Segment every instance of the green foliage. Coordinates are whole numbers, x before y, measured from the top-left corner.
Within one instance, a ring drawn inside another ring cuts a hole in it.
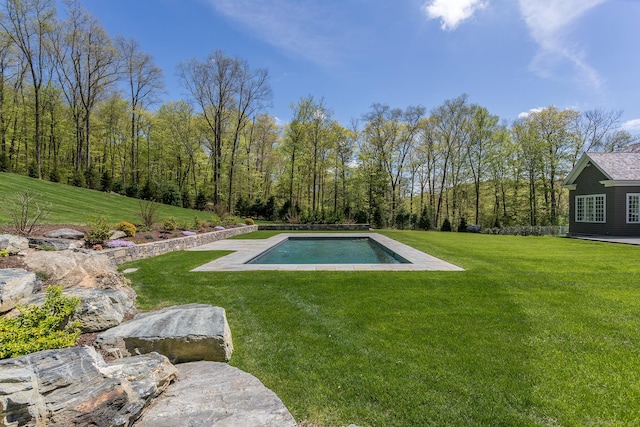
[[[207,199],[204,193],[202,192],[198,192],[198,193],[195,200],[195,204],[194,208],[197,210],[203,211],[206,209],[207,203]]]
[[[452,226],[450,221],[449,218],[445,218],[441,227],[440,231],[447,232],[453,231],[452,230]]]
[[[169,185],[164,191],[162,195],[162,203],[167,205],[176,206],[182,206],[182,198],[180,193],[178,189],[173,185]]]
[[[175,231],[178,226],[177,221],[175,217],[169,217],[164,220],[163,225],[163,230],[168,231]]]
[[[9,161],[8,157],[5,152],[0,152],[0,172],[7,172],[9,168]]]
[[[460,220],[460,222],[458,225],[457,231],[460,232],[467,232],[467,223],[465,218],[463,216]]]
[[[239,217],[230,215],[223,217],[222,224],[223,226],[228,227],[233,226],[244,223],[243,219]]]
[[[56,286],[50,286],[46,292],[46,300],[42,306],[31,305],[18,307],[20,315],[14,318],[4,317],[0,318],[0,359],[20,356],[47,349],[54,349],[70,347],[77,343],[80,335],[79,323],[75,322],[68,322],[80,302],[79,298],[73,297],[66,297],[62,295],[62,287]]]
[[[86,187],[85,175],[79,172],[75,172],[72,179],[72,185],[75,187]]]
[[[197,216],[195,216],[194,219],[192,228],[195,230],[200,230],[198,229],[202,228],[206,227],[206,221],[202,220]]]
[[[212,227],[223,224],[220,218],[217,214],[213,213],[212,212],[209,222]]]
[[[253,219],[251,218],[246,218],[244,222],[247,225],[255,225],[255,223]]]
[[[102,175],[101,180],[101,190],[105,192],[109,192],[112,191],[113,187],[113,179],[109,171],[105,170]]]
[[[138,186],[136,183],[132,183],[126,187],[124,193],[127,197],[136,198],[140,197],[139,196],[140,191]]]
[[[129,237],[134,237],[136,233],[137,230],[135,225],[126,221],[122,221],[117,224],[116,223],[115,229],[118,230],[125,232],[126,236]]]
[[[5,249],[0,249],[0,257],[7,257],[9,256],[9,252]]]
[[[49,174],[49,181],[54,182],[60,182],[60,174],[58,169],[56,168],[54,169],[52,169]]]
[[[139,197],[140,199],[149,201],[153,201],[157,199],[157,188],[154,186],[148,181],[147,181],[140,192]]]
[[[88,223],[90,228],[85,234],[85,241],[88,246],[98,245],[102,245],[111,235],[110,227],[108,223],[104,218],[100,217],[93,217]]]

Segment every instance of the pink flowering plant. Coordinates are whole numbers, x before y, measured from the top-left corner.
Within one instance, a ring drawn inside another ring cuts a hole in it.
[[[105,246],[111,248],[126,247],[135,246],[135,243],[133,242],[121,240],[112,240],[105,243]]]

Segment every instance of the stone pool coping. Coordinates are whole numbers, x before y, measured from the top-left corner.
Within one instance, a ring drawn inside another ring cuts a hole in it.
[[[191,251],[222,250],[230,250],[235,252],[200,266],[190,271],[196,272],[215,271],[352,271],[464,271],[461,268],[382,235],[377,233],[282,233],[266,239],[240,240],[222,240],[187,249]],[[368,237],[376,241],[410,262],[406,264],[263,264],[244,264],[248,261],[273,246],[290,237],[290,236],[323,237]]]

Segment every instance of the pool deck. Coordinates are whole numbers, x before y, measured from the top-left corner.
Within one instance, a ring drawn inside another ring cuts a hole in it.
[[[226,256],[222,257],[191,270],[195,272],[214,271],[266,271],[270,270],[285,271],[463,271],[463,269],[377,233],[282,233],[266,239],[238,240],[222,240],[189,249],[191,251],[224,250],[236,251]],[[368,237],[378,242],[410,262],[403,264],[247,264],[245,263],[271,247],[290,237],[288,236],[329,237]]]

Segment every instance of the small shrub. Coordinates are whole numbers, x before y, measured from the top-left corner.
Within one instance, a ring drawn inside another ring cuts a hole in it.
[[[148,232],[152,231],[152,228],[148,226],[144,225],[137,227],[137,231],[140,232]]]
[[[146,234],[148,235],[144,235],[144,238],[148,240],[152,240],[153,238],[153,236],[151,235]]]
[[[91,228],[85,233],[85,242],[88,247],[92,247],[96,245],[102,245],[110,237],[112,233],[110,229],[109,224],[102,218],[97,218],[90,221],[89,224]]]
[[[9,252],[5,249],[0,249],[0,257],[7,257],[9,256]]]
[[[463,216],[460,220],[460,222],[457,229],[458,232],[467,232],[467,223],[465,218]]]
[[[20,356],[43,350],[65,348],[76,344],[80,335],[79,322],[68,322],[80,302],[79,298],[73,297],[66,297],[62,295],[62,286],[50,286],[46,292],[46,299],[43,305],[39,307],[35,305],[18,306],[19,316],[14,318],[0,317],[0,337],[11,337],[11,339],[3,339],[3,344],[0,348],[0,359]]]
[[[39,229],[50,213],[50,203],[39,204],[40,195],[36,193],[26,190],[21,192],[15,193],[14,200],[10,200],[4,204],[5,209],[11,219],[18,235],[28,236]]]
[[[176,229],[177,227],[177,221],[174,217],[170,217],[166,219],[165,219],[163,223],[163,230],[168,231],[172,231]]]
[[[125,195],[128,197],[134,198],[138,198],[139,196],[139,188],[137,184],[135,183],[131,183],[130,185],[125,188]]]
[[[255,225],[255,223],[253,219],[251,218],[246,218],[244,222],[247,225]]]
[[[243,223],[244,222],[241,218],[234,216],[229,215],[224,218],[222,222],[224,226],[228,227]]]
[[[195,209],[197,210],[204,211],[206,208],[207,204],[207,200],[205,194],[202,192],[198,192],[195,199]]]
[[[158,204],[151,201],[139,201],[139,215],[142,221],[145,226],[150,228],[156,221],[156,212],[158,208]]]
[[[125,232],[125,233],[127,237],[134,237],[136,233],[137,230],[135,225],[131,223],[124,221],[122,221],[117,224],[116,223],[115,229],[118,230]]]
[[[212,227],[214,227],[221,224],[221,220],[219,216],[217,214],[213,213],[209,222]]]
[[[206,224],[204,220],[202,220],[197,216],[194,217],[193,227],[191,228],[196,229],[198,229],[203,228]]]
[[[449,219],[447,218],[445,218],[441,227],[441,231],[449,232],[452,231],[452,227]]]
[[[187,221],[179,221],[177,224],[177,229],[182,230],[188,230],[191,228],[191,224]]]

